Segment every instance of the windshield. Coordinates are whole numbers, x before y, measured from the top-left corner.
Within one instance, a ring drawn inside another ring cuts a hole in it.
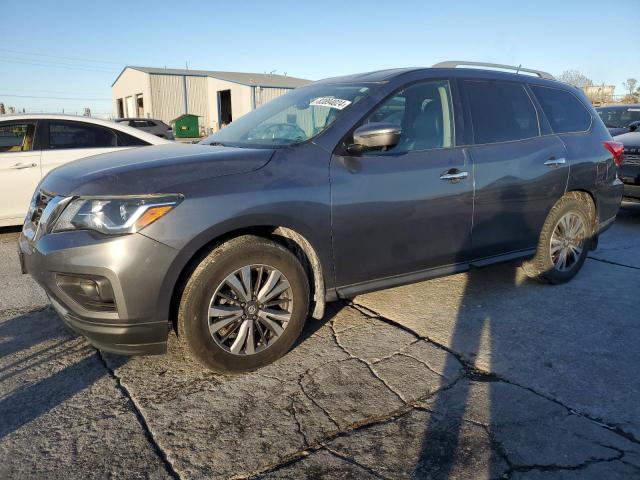
[[[635,121],[640,121],[640,106],[636,107],[612,108],[606,108],[598,109],[598,113],[603,121],[606,127],[611,128],[627,128],[629,124]]]
[[[311,139],[326,129],[347,109],[369,94],[370,88],[363,85],[345,84],[319,84],[296,89],[267,103],[263,106],[241,117],[199,143],[206,144],[254,147],[258,146],[269,147],[295,144]]]

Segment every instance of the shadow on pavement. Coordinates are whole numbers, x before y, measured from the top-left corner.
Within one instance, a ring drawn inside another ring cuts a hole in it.
[[[105,375],[107,371],[96,358],[96,350],[81,337],[65,327],[52,310],[48,308],[20,315],[0,322],[0,403],[0,439],[55,408]],[[126,357],[113,357],[118,367],[126,362]]]
[[[522,417],[515,423],[522,422],[521,427],[532,419],[523,420],[530,412],[526,412],[526,405],[513,406],[512,402],[517,400],[505,396],[504,384],[492,373],[499,363],[499,370],[508,370],[517,366],[507,364],[513,350],[523,348],[522,344],[510,342],[514,336],[510,329],[514,328],[496,314],[495,308],[482,308],[487,303],[495,303],[495,295],[503,295],[505,303],[509,303],[508,297],[523,297],[515,291],[521,288],[553,289],[548,295],[562,299],[563,295],[554,289],[560,288],[550,285],[539,285],[535,280],[527,279],[519,269],[520,262],[514,262],[483,269],[471,269],[467,274],[467,282],[460,300],[450,339],[447,345],[449,350],[461,358],[466,357],[466,363],[472,370],[465,373],[468,381],[459,382],[455,387],[455,395],[443,389],[431,400],[429,408],[432,413],[422,439],[422,447],[413,472],[413,478],[457,478],[457,470],[461,464],[471,462],[472,452],[476,447],[464,431],[474,414],[470,412],[479,398],[473,398],[472,382],[485,384],[486,398],[482,399],[486,408],[486,429],[489,439],[494,443],[510,420],[503,417],[511,410],[523,409]],[[627,234],[633,234],[633,238],[623,238],[622,242],[637,241],[637,229],[640,225],[640,203],[625,203],[615,223]],[[485,460],[486,472],[478,473],[478,477],[499,478],[505,470],[505,456],[500,453],[502,445],[494,444]],[[449,355],[442,375],[449,377],[455,376],[459,363],[455,357]],[[489,358],[484,360],[483,371],[473,371],[476,361],[475,352],[489,351]],[[519,305],[512,305],[515,318],[521,316],[516,308],[531,312],[540,307],[531,302]],[[532,447],[538,439],[521,438],[519,446],[524,449]],[[591,377],[582,376],[582,381],[591,384],[597,384],[594,371]],[[565,445],[555,445],[557,452],[576,447]],[[576,339],[589,334],[589,332],[575,332]],[[544,361],[544,368],[554,369],[550,361]],[[537,353],[542,360],[548,355],[542,350]],[[575,319],[558,317],[559,322],[571,321]],[[532,334],[536,334],[536,325],[530,325]],[[526,330],[529,326],[522,324],[516,328]],[[542,317],[549,314],[542,310],[538,313]],[[552,445],[553,439],[547,439],[547,445]],[[573,302],[580,301],[575,298],[569,298]],[[529,313],[527,317],[536,318]],[[546,421],[541,418],[540,425]]]

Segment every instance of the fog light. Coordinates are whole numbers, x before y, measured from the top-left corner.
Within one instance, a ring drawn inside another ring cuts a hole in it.
[[[113,291],[109,280],[104,277],[85,275],[81,276],[66,274],[56,274],[56,282],[59,288],[77,303],[84,308],[89,310],[106,312],[111,311],[116,311],[116,308]]]

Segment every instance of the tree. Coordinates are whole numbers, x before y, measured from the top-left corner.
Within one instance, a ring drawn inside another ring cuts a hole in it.
[[[569,84],[579,88],[582,88],[593,85],[593,81],[580,72],[576,70],[568,70],[563,72],[558,76],[558,80]]]
[[[632,96],[638,92],[636,88],[638,84],[638,80],[634,78],[630,78],[625,82],[623,82],[623,87],[628,90],[630,96]]]

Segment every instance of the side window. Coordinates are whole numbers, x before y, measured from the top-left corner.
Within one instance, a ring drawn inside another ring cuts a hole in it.
[[[0,127],[0,152],[15,152],[30,151],[33,149],[33,145],[35,130],[35,122],[33,123],[21,122],[23,123],[1,124]]]
[[[117,138],[114,132],[110,129],[98,125],[84,124],[77,122],[63,122],[49,121],[49,148],[54,149],[93,148],[105,148],[117,146]]]
[[[366,119],[364,123],[390,123],[401,127],[402,131],[399,143],[387,151],[394,153],[452,147],[454,143],[454,120],[449,81],[430,81],[409,86],[384,102]]]
[[[149,121],[146,122],[148,127],[155,127],[156,125],[157,124],[152,121],[147,120]]]
[[[559,89],[532,85],[531,88],[540,104],[554,132],[558,133],[581,132],[589,129],[592,119],[590,114],[580,100],[575,96],[569,92]]]
[[[117,131],[118,142],[118,146],[144,146],[151,145],[145,141],[123,132]]]
[[[540,135],[538,120],[536,110],[523,85],[518,83],[468,80],[463,82],[470,108],[475,140],[475,144],[483,144],[519,140],[535,137]]]

